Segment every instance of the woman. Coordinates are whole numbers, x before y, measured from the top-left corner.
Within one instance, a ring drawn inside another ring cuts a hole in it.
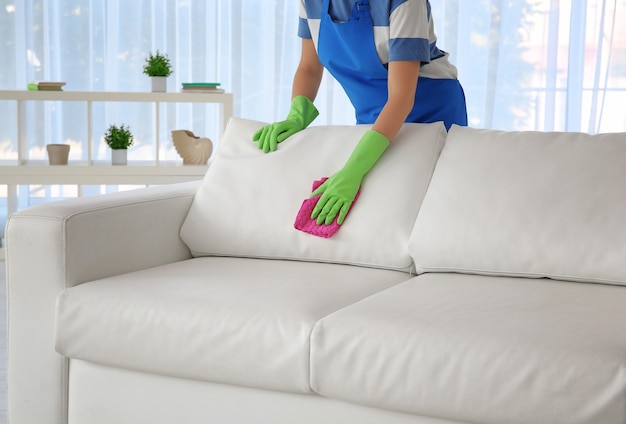
[[[457,79],[457,70],[448,60],[448,54],[437,47],[429,0],[370,0],[301,0],[300,24],[298,34],[302,39],[301,59],[294,77],[291,109],[286,120],[266,126],[254,135],[253,139],[264,152],[275,151],[278,143],[308,126],[319,113],[312,102],[317,94],[325,67],[343,87],[355,109],[357,124],[373,124],[372,128],[364,134],[344,167],[313,192],[312,196],[322,194],[311,216],[318,224],[330,225],[337,216],[337,223],[342,224],[364,177],[379,159],[405,122],[425,123],[443,121],[448,129],[452,124],[467,125],[466,105],[463,90]]]

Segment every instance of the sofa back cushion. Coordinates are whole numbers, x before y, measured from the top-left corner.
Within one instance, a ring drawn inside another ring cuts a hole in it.
[[[411,236],[410,250],[418,272],[457,272],[547,278],[626,285],[626,134],[610,134],[592,135],[576,133],[508,132],[453,127],[449,133]]]
[[[313,182],[339,170],[369,126],[315,126],[299,132],[280,144],[276,152],[265,154],[251,141],[254,133],[265,124],[255,121],[232,118],[219,144],[215,157],[200,186],[181,230],[181,236],[194,256],[226,256],[268,258],[341,263],[408,271],[412,270],[412,262],[408,250],[408,242],[414,222],[446,135],[443,124],[406,124],[374,168],[365,178],[360,196],[339,231],[329,240],[295,230],[294,221],[303,201],[309,197]]]

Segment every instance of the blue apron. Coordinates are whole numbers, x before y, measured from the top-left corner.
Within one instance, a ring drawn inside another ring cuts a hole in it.
[[[330,0],[324,0],[318,42],[318,59],[342,86],[354,107],[358,124],[373,124],[387,101],[388,93],[388,70],[380,61],[375,46],[373,27],[368,0],[358,0],[348,22],[334,22],[330,14]],[[443,121],[448,129],[452,124],[467,125],[467,116],[465,98],[462,87],[457,79],[433,79],[419,76],[414,106],[405,122],[414,122],[427,123]]]

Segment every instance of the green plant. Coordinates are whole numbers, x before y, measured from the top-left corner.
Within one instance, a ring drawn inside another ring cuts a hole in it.
[[[172,67],[169,59],[167,54],[161,54],[158,49],[155,54],[149,52],[149,56],[145,59],[145,63],[143,71],[146,75],[153,77],[153,76],[160,77],[169,77],[172,73]]]
[[[134,142],[134,138],[128,126],[122,125],[119,128],[115,125],[110,125],[107,130],[104,136],[104,140],[111,149],[128,149],[128,147],[132,146]]]

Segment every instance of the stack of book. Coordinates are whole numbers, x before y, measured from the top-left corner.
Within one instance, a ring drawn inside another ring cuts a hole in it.
[[[182,87],[181,92],[211,93],[224,93],[223,89],[219,88],[220,83],[208,82],[194,82],[190,83],[182,83]]]
[[[28,90],[37,91],[62,91],[62,87],[67,83],[63,82],[42,81],[35,81],[37,82],[32,82],[28,84]]]

